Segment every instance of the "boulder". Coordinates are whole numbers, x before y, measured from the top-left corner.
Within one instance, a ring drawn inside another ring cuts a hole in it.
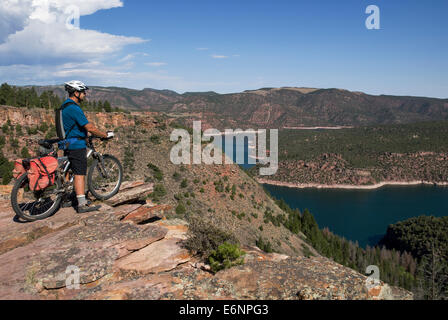
[[[147,221],[153,218],[163,219],[165,212],[172,210],[172,207],[169,205],[162,205],[150,206],[144,205],[136,210],[131,212],[124,217],[122,221],[125,222],[131,222],[137,224]]]
[[[105,203],[111,206],[116,207],[116,206],[132,202],[135,202],[139,200],[142,200],[149,194],[153,191],[154,184],[150,183],[151,184],[146,184],[131,188],[124,189],[119,191],[117,195],[116,195],[110,199],[105,201]]]

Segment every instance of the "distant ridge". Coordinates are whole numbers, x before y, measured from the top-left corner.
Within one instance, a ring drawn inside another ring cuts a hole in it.
[[[186,92],[182,94],[167,89],[161,90],[147,88],[139,90],[115,87],[99,87],[93,86],[88,99],[95,100],[107,100],[115,107],[137,111],[156,111],[183,115],[186,121],[202,120],[210,127],[221,128],[239,126],[243,128],[273,128],[315,126],[356,126],[376,124],[399,123],[408,123],[421,121],[448,120],[448,99],[424,97],[381,95],[373,95],[336,88],[321,89],[317,88],[297,87],[263,88],[236,93],[220,94],[212,91],[206,92]],[[61,97],[66,97],[62,85],[34,87],[39,93],[47,90],[51,90]]]

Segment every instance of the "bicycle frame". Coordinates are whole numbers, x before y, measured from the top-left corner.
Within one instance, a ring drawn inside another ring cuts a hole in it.
[[[102,154],[96,151],[95,147],[93,143],[93,139],[97,137],[90,136],[88,137],[87,146],[88,150],[86,158],[88,159],[91,157],[95,158],[93,159],[98,159],[100,166],[101,170],[100,171],[103,176],[103,177],[107,178],[108,175],[106,170],[105,170],[102,158]],[[68,182],[68,183],[73,184],[74,179],[74,175],[71,175],[70,179],[66,182],[66,177],[70,168],[71,162],[69,161],[67,156],[62,156],[64,157],[58,157],[58,161],[62,161],[63,168],[61,172],[61,179],[62,185],[63,185]]]

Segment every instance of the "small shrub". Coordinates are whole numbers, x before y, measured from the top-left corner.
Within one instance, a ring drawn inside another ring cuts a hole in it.
[[[174,197],[177,201],[178,200],[182,199],[182,194],[175,194]]]
[[[5,123],[2,127],[2,129],[3,133],[7,134],[9,132],[9,128],[8,124]]]
[[[160,137],[157,135],[153,135],[150,137],[150,141],[155,144],[159,144],[161,143],[160,141]]]
[[[148,163],[147,166],[150,170],[152,170],[155,180],[156,178],[159,181],[163,180],[163,173],[160,168],[159,168],[155,165],[151,163]]]
[[[186,188],[188,186],[187,179],[183,179],[180,185],[181,188]]]
[[[269,241],[265,242],[261,237],[256,241],[256,246],[263,251],[268,253],[272,253],[273,251],[271,244]]]
[[[19,136],[19,137],[23,136],[22,126],[19,124],[17,124],[15,128],[17,136]]]
[[[235,245],[240,244],[236,237],[232,234],[219,228],[208,222],[196,217],[191,219],[189,226],[189,230],[187,234],[187,238],[184,243],[185,248],[189,250],[190,252],[197,253],[204,257],[208,257],[213,250],[217,250],[220,245],[226,242]]]
[[[173,173],[173,177],[177,182],[179,180],[180,176],[180,175],[177,171]]]
[[[24,146],[21,151],[21,157],[24,158],[31,158],[31,155],[30,155],[27,147],[25,146]]]
[[[186,211],[186,210],[185,206],[181,203],[179,203],[175,210],[176,214],[180,215],[184,215]]]
[[[161,184],[156,184],[153,191],[149,196],[150,199],[151,197],[154,202],[159,202],[162,197],[166,195],[166,191],[163,185]]]
[[[232,244],[225,242],[218,247],[217,250],[213,250],[210,255],[208,259],[212,271],[216,273],[221,270],[229,268],[234,266],[243,264],[244,260],[243,256],[246,255],[244,251],[240,249],[238,245]]]

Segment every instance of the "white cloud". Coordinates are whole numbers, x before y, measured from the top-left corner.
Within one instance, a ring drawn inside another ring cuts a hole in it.
[[[196,48],[196,50],[201,51],[209,50],[209,48],[204,48],[200,47],[202,48]]]
[[[145,65],[153,67],[157,67],[167,65],[167,63],[163,62],[152,62],[148,63],[145,63]]]
[[[225,59],[229,57],[227,56],[221,55],[217,55],[215,54],[211,56],[213,57],[211,58],[218,59]]]
[[[119,52],[124,46],[141,43],[147,41],[140,38],[114,35],[92,30],[72,29],[67,28],[66,21],[69,15],[65,12],[66,7],[70,5],[78,6],[80,16],[91,14],[99,10],[123,6],[123,2],[116,0],[6,0],[10,6],[6,8],[2,5],[0,12],[2,31],[0,31],[0,47],[0,65],[23,64],[33,65],[38,64],[58,64],[66,62],[81,62],[96,59],[100,59],[106,55]]]
[[[137,57],[139,55],[146,57],[147,57],[150,55],[144,52],[134,52],[136,53],[128,54],[124,57],[117,61],[121,63],[130,61]]]
[[[25,26],[33,10],[30,4],[30,0],[2,0],[2,3],[0,7],[0,43],[4,41],[8,35],[13,34],[18,31],[22,30]]]

